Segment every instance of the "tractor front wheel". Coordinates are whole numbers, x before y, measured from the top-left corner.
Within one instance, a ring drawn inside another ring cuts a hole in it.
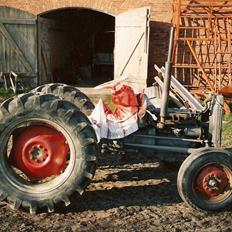
[[[181,197],[188,205],[196,209],[206,211],[215,211],[222,210],[226,208],[231,205],[232,201],[232,160],[231,153],[225,150],[219,149],[204,149],[192,154],[185,160],[181,166],[179,171],[177,180],[178,190]]]

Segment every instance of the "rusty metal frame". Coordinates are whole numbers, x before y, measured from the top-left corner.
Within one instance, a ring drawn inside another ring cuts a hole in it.
[[[232,20],[232,0],[173,0],[173,18],[172,22],[176,29],[173,57],[174,69],[175,77],[191,90],[198,90],[207,89],[212,92],[219,92],[223,87],[232,85]]]

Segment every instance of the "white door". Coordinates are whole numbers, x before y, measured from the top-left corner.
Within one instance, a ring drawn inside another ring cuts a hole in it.
[[[115,39],[114,62],[114,79],[116,79],[124,77],[128,77],[128,84],[133,87],[136,92],[140,91],[146,87],[148,64],[148,58],[149,36],[149,21],[150,9],[145,7],[131,10],[116,16],[115,29]]]

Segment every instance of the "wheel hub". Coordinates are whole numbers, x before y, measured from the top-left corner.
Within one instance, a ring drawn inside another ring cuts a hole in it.
[[[67,158],[69,151],[69,147],[64,136],[58,131],[52,128],[44,126],[31,126],[24,129],[19,129],[15,135],[13,135],[13,140],[12,149],[10,153],[9,160],[12,165],[20,170],[31,179],[41,179],[55,175],[59,175],[63,171],[66,166]]]
[[[202,169],[198,175],[196,181],[197,188],[201,193],[207,197],[214,197],[224,193],[229,183],[229,179],[228,179],[226,174],[224,170],[220,167],[215,165],[216,166],[213,165],[209,166],[208,166]]]
[[[36,145],[38,146],[33,146],[31,150],[29,152],[31,161],[32,160],[33,160],[38,163],[45,162],[49,155],[48,156],[48,152],[46,148],[45,148],[41,145]]]
[[[208,187],[211,188],[217,188],[218,184],[218,182],[214,179],[210,179],[208,182]]]

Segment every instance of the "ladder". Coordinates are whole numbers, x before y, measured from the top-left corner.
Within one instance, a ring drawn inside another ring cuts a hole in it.
[[[173,24],[176,28],[173,56],[174,74],[183,85],[192,91],[201,92],[207,90],[217,93],[225,86],[232,86],[232,0],[223,1],[221,0],[173,0]]]

